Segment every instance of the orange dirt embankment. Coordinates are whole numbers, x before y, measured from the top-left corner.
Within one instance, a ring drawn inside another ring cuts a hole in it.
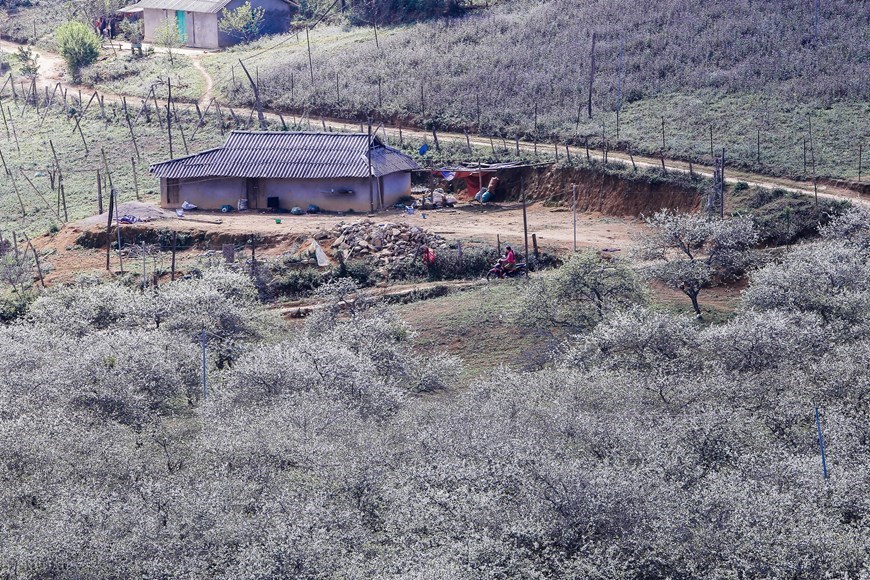
[[[578,212],[595,212],[606,215],[625,217],[648,215],[665,208],[684,212],[695,211],[700,205],[702,196],[696,187],[669,182],[656,181],[640,176],[636,178],[615,175],[584,168],[564,168],[553,166],[538,166],[512,172],[500,185],[502,195],[511,200],[519,200],[521,195],[521,184],[526,189],[529,201],[542,202],[546,205],[561,205],[570,207],[572,203],[572,185],[577,184],[577,194]]]

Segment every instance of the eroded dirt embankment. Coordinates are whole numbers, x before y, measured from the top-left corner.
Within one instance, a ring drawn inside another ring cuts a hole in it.
[[[647,215],[664,208],[685,212],[697,210],[703,196],[696,187],[672,182],[659,181],[645,176],[639,176],[635,178],[615,175],[584,168],[563,168],[551,166],[537,166],[511,172],[500,184],[501,194],[508,200],[520,200],[522,188],[526,189],[529,201],[542,202],[547,205],[564,205],[571,206],[573,202],[572,185],[576,184],[578,211],[599,213],[616,216],[632,216]]]

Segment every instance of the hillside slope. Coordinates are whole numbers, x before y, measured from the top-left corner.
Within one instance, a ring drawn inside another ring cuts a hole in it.
[[[438,127],[511,137],[600,142],[602,131],[609,144],[656,154],[662,147],[662,117],[665,121],[665,155],[709,161],[711,126],[716,150],[725,147],[730,160],[744,167],[793,176],[809,174],[814,156],[818,174],[851,179],[857,175],[858,142],[869,134],[870,61],[866,41],[870,15],[866,1],[833,0],[821,3],[817,22],[810,2],[761,0],[706,3],[698,0],[585,2],[554,1],[510,2],[458,19],[446,19],[379,31],[377,44],[372,29],[316,29],[311,34],[313,70],[311,74],[304,34],[268,40],[212,59],[213,71],[224,80],[218,86],[233,103],[251,103],[251,89],[227,69],[241,57],[258,68],[262,91],[269,104],[283,109],[345,117],[375,116],[420,125],[436,122]],[[591,120],[587,111],[592,33],[596,38]],[[810,115],[815,126],[811,149],[808,128]],[[616,109],[621,108],[619,139],[616,135]],[[808,147],[806,173],[803,162],[803,139]]]

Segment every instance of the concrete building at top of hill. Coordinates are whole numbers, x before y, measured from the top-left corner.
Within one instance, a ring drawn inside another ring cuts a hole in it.
[[[150,165],[150,172],[161,180],[161,207],[178,208],[186,201],[203,209],[217,210],[226,205],[238,208],[240,199],[250,209],[288,210],[293,207],[305,208],[313,204],[327,211],[349,211],[366,212],[390,207],[411,193],[411,172],[421,169],[411,157],[364,133],[276,132],[232,131],[223,146],[192,155]]]
[[[153,43],[158,30],[165,25],[167,21],[175,21],[178,30],[181,43],[189,47],[215,49],[236,44],[238,39],[219,30],[219,24],[223,9],[232,10],[245,3],[245,0],[141,0],[137,3],[123,8],[120,12],[131,15],[140,14],[143,22],[145,42]],[[252,8],[263,8],[265,12],[264,24],[262,34],[276,34],[285,32],[289,29],[291,17],[296,8],[296,4],[288,0],[251,0]]]

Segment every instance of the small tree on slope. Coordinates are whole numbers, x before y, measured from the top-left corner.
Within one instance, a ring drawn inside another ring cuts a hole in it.
[[[638,256],[651,262],[644,270],[645,275],[651,279],[660,281],[670,287],[681,291],[689,297],[696,315],[701,318],[698,296],[702,289],[708,287],[715,281],[733,280],[742,275],[753,260],[753,246],[757,243],[758,237],[752,219],[745,217],[732,217],[728,219],[720,219],[698,214],[681,214],[663,209],[645,220],[649,230],[643,237],[638,248]]]

